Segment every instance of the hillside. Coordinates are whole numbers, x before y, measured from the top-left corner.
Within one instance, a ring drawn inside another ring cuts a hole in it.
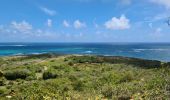
[[[166,99],[170,98],[170,64],[158,61],[138,59],[135,58],[119,57],[91,56],[71,55],[42,54],[42,55],[15,56],[5,57],[0,57],[0,99],[5,100],[9,98],[16,100],[79,100],[99,100],[104,99],[127,100],[132,99],[136,100],[143,99],[147,100],[152,99]]]

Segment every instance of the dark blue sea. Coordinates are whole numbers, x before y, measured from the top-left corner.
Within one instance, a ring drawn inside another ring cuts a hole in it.
[[[111,56],[122,56],[131,57],[148,59],[155,60],[166,61],[170,61],[170,43],[0,43],[0,56],[22,55],[27,54],[36,54],[49,53],[68,54],[84,54]]]

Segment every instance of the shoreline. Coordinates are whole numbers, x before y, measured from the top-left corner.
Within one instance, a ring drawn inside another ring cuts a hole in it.
[[[31,58],[36,59],[34,58],[39,59],[46,59],[50,58],[63,57],[73,57],[71,56],[75,57],[73,56],[78,57],[94,57],[97,59],[95,60],[101,59],[104,61],[102,62],[113,63],[115,64],[116,62],[117,64],[121,63],[133,65],[137,66],[136,65],[141,67],[156,68],[163,66],[169,66],[170,64],[170,62],[165,62],[157,60],[153,60],[138,58],[133,57],[117,56],[112,56],[96,55],[90,55],[74,54],[65,54],[49,53],[45,53],[43,54],[30,54],[22,55],[6,56],[0,57],[1,58],[3,59],[4,58],[8,59],[9,58],[13,59],[11,58],[19,59],[17,58],[24,59],[33,59]]]
[[[144,60],[153,61],[157,61],[164,62],[165,63],[170,62],[170,61],[165,61],[150,59],[135,57],[121,56],[107,55],[103,55],[89,54],[68,54],[54,53],[38,53],[36,54],[23,54],[19,55],[21,54],[17,55],[1,55],[0,58],[7,57],[32,57],[32,56],[36,57],[37,55],[37,57],[42,56],[46,57],[50,56],[48,57],[53,56],[57,56],[55,57],[60,56],[89,56],[104,57],[115,57],[126,58],[135,59]]]
[[[164,43],[163,44],[159,43],[154,43],[156,44],[150,43],[139,43],[141,44],[135,43],[130,43],[132,44],[126,43],[83,43],[28,43],[30,44],[24,43],[18,43],[1,44],[0,42],[0,56],[9,56],[24,55],[39,54],[52,53],[56,53],[65,55],[65,54],[69,55],[74,54],[86,55],[103,56],[123,56],[127,57],[144,59],[151,60],[158,60],[164,62],[169,62],[170,60],[170,54],[169,52],[170,48],[170,44]]]

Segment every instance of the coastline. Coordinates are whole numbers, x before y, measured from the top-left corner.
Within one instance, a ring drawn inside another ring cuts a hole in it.
[[[42,57],[51,58],[49,57],[53,58],[51,57],[65,56],[90,56],[99,57],[103,57],[108,58],[106,57],[111,58],[111,57],[115,58],[130,59],[142,60],[149,61],[158,61],[164,63],[168,63],[169,61],[154,60],[152,59],[139,58],[135,57],[121,56],[106,55],[102,55],[88,54],[66,54],[62,53],[64,54],[60,53],[38,53],[36,54],[25,54],[11,55],[4,55],[0,56],[0,58],[4,58],[5,56],[5,58],[12,57]]]
[[[46,59],[48,58],[61,57],[59,56],[66,57],[72,56],[83,57],[92,57],[99,58],[95,60],[101,59],[106,61],[102,61],[104,62],[115,64],[118,63],[122,63],[126,64],[135,65],[142,67],[147,67],[149,66],[151,68],[157,68],[162,66],[166,66],[164,65],[169,66],[170,64],[170,62],[165,62],[157,60],[144,59],[140,58],[131,57],[119,56],[111,56],[97,55],[83,54],[85,55],[81,54],[67,54],[51,53],[45,53],[41,54],[33,54],[17,55],[5,56],[1,56],[0,58],[4,58],[9,59],[7,58],[24,59],[29,59],[34,58],[39,59],[37,58],[41,59],[40,58]]]
[[[168,43],[8,43],[6,44],[0,43],[0,56],[20,55],[35,54],[55,53],[61,54],[65,54],[69,55],[71,54],[90,55],[94,55],[113,56],[121,56],[139,58],[146,59],[163,61],[167,62],[170,61],[170,54],[169,52],[170,48],[170,44]]]

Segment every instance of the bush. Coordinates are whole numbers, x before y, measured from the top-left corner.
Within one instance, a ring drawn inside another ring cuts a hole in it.
[[[30,71],[25,69],[23,70],[18,70],[8,71],[4,73],[4,77],[8,80],[12,80],[21,79],[25,79],[30,75]]]
[[[0,86],[4,86],[6,81],[7,80],[3,77],[1,78],[0,79]]]
[[[148,60],[135,58],[125,57],[114,56],[112,57],[113,56],[107,57],[103,57],[105,56],[101,57],[102,60],[103,58],[104,62],[115,64],[120,64],[120,63],[132,65],[145,68],[159,68],[161,66],[161,62],[156,60]]]
[[[75,64],[73,62],[69,62],[68,64],[69,66],[73,66]]]
[[[114,92],[111,86],[103,86],[102,89],[101,93],[105,96],[103,97],[110,98],[111,99],[114,93]]]
[[[100,59],[98,56],[98,58],[95,56],[74,56],[70,58],[76,63],[103,63],[103,59]]]
[[[67,62],[69,60],[66,58],[65,57],[64,62]]]
[[[5,84],[3,80],[0,80],[0,86],[4,86]]]
[[[165,63],[164,62],[163,67],[170,67],[170,62],[166,62],[168,63]]]
[[[0,69],[0,77],[4,76],[3,75],[3,73]]]
[[[133,80],[134,78],[134,76],[132,72],[127,72],[123,74],[120,79],[119,83],[125,82],[129,82]]]
[[[7,90],[6,87],[0,87],[0,94],[4,94]]]
[[[154,78],[147,82],[149,83],[145,84],[146,89],[150,90],[154,88],[160,88],[160,89],[165,87],[166,83],[167,85],[166,79],[165,79],[162,77],[156,77]]]
[[[84,91],[83,90],[85,87],[85,85],[83,81],[79,80],[77,82],[76,80],[73,84],[74,90],[80,91]]]
[[[52,79],[57,77],[58,75],[55,73],[51,71],[45,71],[43,74],[43,78],[44,80],[48,79]]]

